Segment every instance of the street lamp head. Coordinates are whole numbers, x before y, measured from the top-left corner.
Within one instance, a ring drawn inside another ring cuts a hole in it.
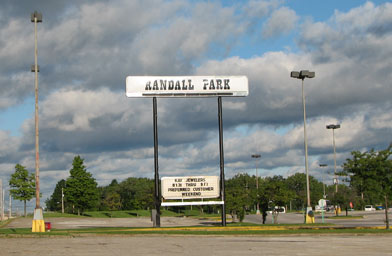
[[[331,125],[327,125],[326,128],[329,129],[339,129],[340,128],[340,124],[335,125],[333,124],[329,124]]]
[[[320,167],[327,167],[329,165],[325,164],[319,164]]]
[[[314,78],[315,76],[315,72],[311,72],[307,70],[303,70],[301,71],[300,72],[300,77],[307,78]]]
[[[35,18],[36,20],[36,22],[42,22],[42,14],[37,12],[38,11],[33,11],[35,12],[31,14],[31,22],[35,22]]]
[[[302,71],[297,72],[299,71],[292,71],[290,75],[293,78],[302,79],[302,80],[306,78],[314,78],[315,76],[315,72],[313,72],[306,70],[300,70]]]
[[[262,156],[259,154],[252,154],[251,157],[254,158],[259,158]]]
[[[290,75],[290,77],[294,78],[298,78],[299,80],[299,75],[301,74],[297,71],[292,71]]]

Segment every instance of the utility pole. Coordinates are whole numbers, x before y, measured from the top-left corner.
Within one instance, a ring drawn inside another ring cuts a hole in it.
[[[326,199],[325,183],[324,180],[324,174],[322,174],[323,189],[323,199]],[[325,164],[319,164],[320,167],[326,167],[329,165]]]
[[[2,192],[3,194],[2,183],[2,179],[0,179],[0,220],[3,221],[4,219],[3,210],[2,212],[3,206],[3,202],[2,197],[3,199]]]
[[[257,168],[258,160],[261,156],[260,154],[252,154],[251,157],[254,158],[255,158],[256,162],[256,188],[257,194],[256,192],[257,197],[256,212],[257,215],[260,215],[259,198],[259,193],[258,176],[258,172]]]
[[[37,42],[37,23],[42,22],[42,14],[36,11],[31,14],[31,20],[34,24],[34,36],[35,46],[34,55],[35,63],[31,71],[35,73],[35,172],[36,194],[36,206],[34,210],[34,216],[32,226],[32,232],[45,232],[45,226],[43,218],[42,208],[40,206],[40,191],[39,168],[39,131],[38,108],[38,75],[39,69],[38,62],[37,57],[38,59]]]
[[[340,124],[331,124],[326,126],[327,129],[332,129],[333,138],[333,142],[334,158],[334,172],[335,180],[334,178],[335,187],[335,191],[337,194],[338,190],[338,181],[336,167],[336,153],[335,138],[334,131],[335,129],[339,129],[341,127]]]
[[[5,191],[3,188],[2,193],[2,199],[1,197],[2,205],[1,213],[1,217],[4,221],[4,214],[5,204],[4,206],[5,198]]]
[[[63,187],[62,190],[62,213],[64,213],[64,196]]]
[[[12,198],[10,190],[9,192],[9,207],[8,216],[10,220],[12,216]]]

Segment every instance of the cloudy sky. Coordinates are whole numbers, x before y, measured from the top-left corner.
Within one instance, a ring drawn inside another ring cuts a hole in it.
[[[128,177],[153,177],[153,151],[152,98],[125,98],[125,77],[131,75],[246,75],[249,80],[249,97],[223,98],[224,149],[226,178],[241,172],[255,174],[255,163],[250,154],[262,154],[258,164],[260,176],[281,175],[285,176],[304,171],[303,115],[300,80],[290,78],[290,71],[307,69],[316,72],[316,77],[305,81],[310,174],[328,183],[332,182],[333,161],[332,131],[325,128],[329,124],[342,124],[335,133],[338,165],[342,164],[353,150],[384,149],[392,142],[392,5],[389,1],[337,0],[324,1],[304,0],[197,1],[193,0],[94,0],[88,1],[4,0],[0,12],[0,176],[7,190],[9,178],[17,163],[24,165],[29,171],[34,172],[34,73],[29,72],[34,60],[34,27],[29,15],[35,10],[43,13],[43,23],[38,24],[39,101],[40,135],[40,172],[43,201],[50,196],[57,181],[68,177],[73,157],[79,155],[84,158],[88,171],[94,175],[99,185],[106,185],[113,179],[120,181]],[[166,99],[158,98],[159,155],[160,176],[205,175],[219,175],[219,160],[217,102],[216,98],[189,99]],[[328,168],[320,169],[319,163],[328,164]]]

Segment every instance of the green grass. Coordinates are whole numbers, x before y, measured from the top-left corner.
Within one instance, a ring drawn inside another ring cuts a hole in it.
[[[349,216],[330,216],[326,218],[331,219],[363,219],[363,216],[361,215],[356,216],[352,216],[348,215]]]
[[[136,213],[132,211],[88,211],[90,212],[85,212],[84,211],[83,216],[87,217],[100,218],[130,218],[139,216],[138,213]]]
[[[151,210],[125,210],[123,211],[89,211],[85,212],[81,215],[64,213],[64,214],[56,212],[44,212],[44,218],[67,217],[81,217],[104,218],[123,218],[146,217],[151,217]],[[185,216],[192,217],[208,218],[213,217],[220,217],[220,214],[207,214],[205,213],[201,214],[199,210],[188,210],[177,212],[170,211],[166,210],[162,210],[161,215],[163,217],[181,217]]]
[[[0,228],[1,228],[6,225],[10,223],[12,220],[13,219],[7,219],[9,220],[0,221]]]
[[[89,217],[100,218],[123,218],[144,217],[150,217],[151,215],[151,211],[147,210],[126,210],[124,211],[93,211],[85,212],[84,211],[83,216]],[[179,216],[183,216],[183,214],[176,213],[171,211],[163,210],[161,216],[168,217],[172,216],[175,217]]]

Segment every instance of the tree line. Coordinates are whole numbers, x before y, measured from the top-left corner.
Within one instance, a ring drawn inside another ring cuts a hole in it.
[[[130,177],[120,182],[114,179],[109,185],[98,187],[94,177],[86,169],[80,155],[74,158],[70,176],[65,180],[61,180],[57,183],[52,195],[46,201],[47,210],[54,211],[61,211],[62,189],[64,193],[64,200],[65,212],[79,214],[87,210],[148,210],[154,208],[154,179]],[[387,149],[379,151],[372,150],[365,152],[354,151],[351,158],[347,159],[343,166],[343,170],[339,175],[345,177],[347,184],[339,184],[337,194],[335,190],[335,185],[326,185],[309,175],[310,186],[311,205],[317,205],[319,200],[323,197],[325,189],[326,198],[334,205],[338,205],[343,209],[353,205],[355,209],[363,209],[365,204],[382,205],[387,208],[392,194],[391,145]],[[276,206],[283,206],[293,210],[301,210],[305,207],[306,197],[306,177],[304,173],[297,173],[286,178],[279,176],[267,177],[263,178],[252,176],[246,173],[240,173],[225,181],[226,208],[228,213],[235,214],[242,220],[246,212],[256,211],[257,204],[264,215],[268,209],[272,209]],[[34,177],[28,174],[27,170],[22,166],[16,164],[15,171],[10,181],[11,193],[15,199],[24,200],[30,200],[34,195]],[[15,182],[18,178],[14,176],[23,170],[23,179],[31,184],[30,190],[26,192],[26,188]],[[219,211],[219,206],[203,206],[199,210],[211,213]],[[22,186],[24,188],[23,192],[19,190]]]

